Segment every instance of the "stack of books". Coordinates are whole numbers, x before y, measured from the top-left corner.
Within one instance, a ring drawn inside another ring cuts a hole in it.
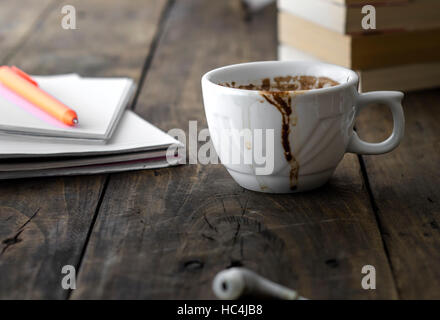
[[[91,174],[163,167],[178,164],[178,158],[168,152],[170,146],[179,147],[179,142],[141,118],[126,108],[131,100],[135,86],[132,79],[124,78],[83,78],[76,74],[50,76],[32,76],[29,81],[40,90],[71,108],[76,112],[78,123],[72,126],[58,120],[25,97],[27,92],[14,90],[0,82],[0,179],[6,179],[49,176]]]
[[[361,91],[386,90],[417,90],[440,86],[440,0],[278,0],[278,29],[279,45],[278,54],[280,60],[298,60],[321,61],[339,65],[359,71]],[[375,10],[376,29],[364,29],[362,21],[372,10],[361,12],[364,5],[372,5]]]

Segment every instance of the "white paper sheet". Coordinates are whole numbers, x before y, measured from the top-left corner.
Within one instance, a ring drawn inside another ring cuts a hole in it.
[[[176,144],[181,145],[178,141],[141,118],[131,111],[127,110],[124,114],[111,139],[105,144],[94,145],[88,144],[69,144],[63,143],[54,138],[53,141],[27,139],[29,138],[18,136],[0,136],[0,159],[5,159],[31,157],[84,156],[124,153],[139,151],[155,150],[166,147],[172,144]]]
[[[79,124],[73,127],[64,124],[53,118],[24,99],[16,95],[4,86],[0,84],[0,131],[10,133],[29,135],[97,140],[105,140],[109,139],[129,100],[134,90],[133,80],[126,78],[82,78],[74,74],[47,76],[31,76],[41,88],[74,110],[78,114]]]

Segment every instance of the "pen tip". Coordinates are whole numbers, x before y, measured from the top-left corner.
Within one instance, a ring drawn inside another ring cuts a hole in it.
[[[79,123],[78,119],[76,118],[73,119],[73,124],[75,124],[75,125]]]

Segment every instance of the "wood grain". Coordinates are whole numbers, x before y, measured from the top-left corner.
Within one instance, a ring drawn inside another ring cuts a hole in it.
[[[328,185],[313,192],[290,195],[273,195],[250,192],[238,186],[221,165],[188,165],[174,168],[139,172],[112,174],[86,252],[79,275],[78,289],[73,292],[72,298],[81,299],[96,298],[129,299],[158,298],[175,299],[212,298],[211,281],[218,271],[231,266],[243,266],[248,267],[275,281],[299,290],[302,295],[311,298],[352,298],[368,299],[397,297],[393,279],[356,156],[347,154]],[[187,130],[189,120],[198,120],[200,130],[206,126],[201,97],[200,78],[203,73],[218,66],[252,60],[270,60],[276,57],[276,11],[274,6],[269,7],[248,21],[244,19],[238,1],[178,0],[172,8],[135,109],[139,114],[163,129],[180,128]],[[361,288],[361,267],[367,264],[375,265],[377,272],[377,290],[366,291]]]
[[[45,18],[49,12],[55,5],[55,0],[43,0],[38,2],[31,0],[24,0],[20,1],[3,1],[0,5],[0,60],[2,64],[7,64],[10,59],[13,55],[20,47],[32,34],[38,26]]]
[[[78,267],[82,253],[106,179],[104,175],[91,176],[4,181],[0,183],[0,298],[54,298],[58,299],[67,297],[68,291],[61,289],[61,269],[63,265],[70,264]],[[64,30],[61,26],[61,2],[51,9],[48,16],[36,25],[36,28],[12,58],[11,62],[31,73],[44,74],[73,72],[93,76],[103,75],[126,76],[139,80],[144,62],[147,55],[166,1],[135,1],[111,0],[83,1],[78,0],[67,3],[76,7],[78,30]]]
[[[144,61],[149,51],[152,40],[156,33],[159,19],[167,0],[149,1],[136,0],[128,2],[121,0],[101,0],[87,1],[75,0],[77,1],[58,2],[56,6],[45,20],[43,25],[20,51],[15,56],[13,61],[20,62],[20,66],[25,70],[31,73],[63,73],[76,72],[83,76],[128,76],[135,79],[139,79]],[[76,8],[77,22],[77,30],[66,30],[61,27],[61,9],[66,3]]]
[[[83,177],[28,180],[16,180],[1,184],[0,219],[1,223],[0,228],[1,249],[0,256],[0,296],[4,299],[42,298],[55,299],[61,298],[68,293],[61,288],[61,268],[65,265],[71,265],[76,266],[101,192],[104,180],[102,176],[94,177]]]
[[[380,156],[364,156],[367,171],[383,235],[390,258],[400,297],[404,299],[440,299],[440,196],[439,192],[440,174],[440,90],[433,90],[407,94],[404,100],[404,109],[406,121],[405,136],[400,146],[393,152]],[[378,141],[387,137],[392,129],[392,119],[386,109],[377,106],[366,109],[360,116],[357,125],[361,136],[368,141]]]

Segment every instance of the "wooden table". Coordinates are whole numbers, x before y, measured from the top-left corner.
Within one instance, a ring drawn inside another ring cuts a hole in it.
[[[406,136],[398,149],[386,155],[359,157],[348,153],[328,185],[316,191],[291,195],[273,195],[250,192],[239,187],[221,165],[186,165],[174,168],[102,175],[4,181],[0,182],[0,298],[44,298],[67,299],[112,298],[212,298],[211,281],[218,271],[231,266],[246,266],[277,282],[296,289],[310,299],[386,299],[440,298],[440,90],[407,93],[404,103],[406,118]],[[197,119],[200,129],[206,127],[199,80],[203,73],[218,66],[248,61],[276,59],[276,10],[274,5],[251,17],[244,15],[238,0],[207,1],[201,0],[117,0],[69,1],[77,10],[77,30],[64,30],[61,26],[61,4],[55,0],[1,1],[0,8],[0,64],[16,64],[31,73],[42,74],[77,72],[84,76],[130,76],[140,83],[133,108],[140,115],[165,131],[174,128],[188,129],[188,121]],[[376,107],[362,113],[356,127],[364,139],[377,140],[388,135],[392,127],[390,117],[384,108]],[[64,290],[61,286],[63,265],[74,265],[77,271],[77,290]],[[364,290],[361,285],[363,265],[373,265],[376,270],[376,290]]]

